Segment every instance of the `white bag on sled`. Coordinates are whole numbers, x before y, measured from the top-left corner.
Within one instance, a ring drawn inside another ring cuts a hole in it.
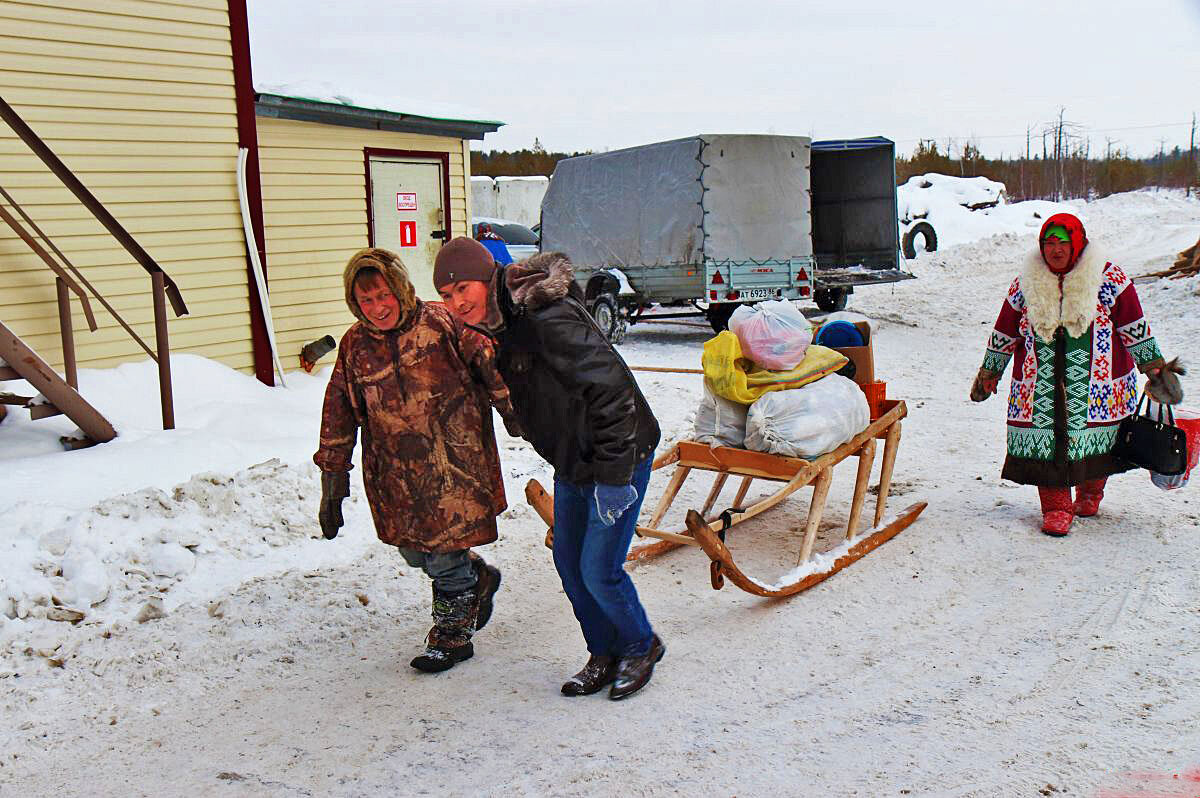
[[[748,406],[740,403],[729,400],[714,394],[705,379],[704,394],[696,413],[693,438],[698,442],[712,445],[742,448],[744,444]]]
[[[776,371],[785,371],[795,368],[803,359],[806,351],[812,340],[812,326],[799,310],[787,300],[772,300],[752,306],[743,305],[736,309],[730,318],[728,327],[738,338],[744,356],[764,369]]]
[[[863,391],[850,379],[834,374],[825,377],[804,387],[767,393],[750,406],[746,425],[745,448],[793,457],[812,459],[832,451],[864,430],[870,423],[869,407]]]

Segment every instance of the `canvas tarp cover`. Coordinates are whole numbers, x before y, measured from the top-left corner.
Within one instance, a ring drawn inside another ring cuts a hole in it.
[[[812,255],[810,181],[810,138],[758,135],[717,135],[701,137],[707,142],[701,156],[706,165],[703,175],[706,211],[704,255],[712,261],[784,259]]]
[[[682,139],[559,161],[542,205],[542,250],[565,252],[577,266],[589,268],[699,264],[706,260],[761,260],[812,255],[809,186],[809,139],[803,137],[719,135]]]

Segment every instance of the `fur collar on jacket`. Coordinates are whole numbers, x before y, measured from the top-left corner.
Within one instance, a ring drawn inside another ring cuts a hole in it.
[[[498,292],[495,284],[502,275],[513,313],[519,314],[526,310],[538,310],[569,295],[574,279],[573,267],[568,257],[560,252],[538,253],[523,261],[497,269],[493,281],[489,311],[483,326],[495,333],[504,328],[504,319],[497,302]]]
[[[1094,243],[1088,245],[1070,272],[1063,277],[1061,285],[1061,302],[1059,279],[1046,265],[1039,250],[1035,251],[1027,257],[1020,276],[1020,287],[1025,299],[1026,310],[1031,326],[1038,337],[1045,341],[1052,340],[1056,330],[1060,325],[1073,337],[1078,337],[1086,331],[1096,317],[1100,289],[1104,280],[1106,261]]]

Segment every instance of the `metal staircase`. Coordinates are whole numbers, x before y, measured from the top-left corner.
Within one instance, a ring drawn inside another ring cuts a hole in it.
[[[3,405],[18,405],[28,409],[32,418],[36,420],[64,414],[80,427],[84,437],[62,436],[60,441],[66,449],[76,449],[110,441],[117,435],[109,421],[79,394],[76,385],[67,382],[5,325],[0,321],[0,381],[23,379],[39,392],[38,397],[29,397],[0,391],[0,411],[4,410]]]

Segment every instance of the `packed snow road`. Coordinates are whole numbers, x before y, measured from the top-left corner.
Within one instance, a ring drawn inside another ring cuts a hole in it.
[[[1067,539],[1042,536],[1035,489],[1002,482],[1003,398],[973,405],[966,397],[996,311],[1032,235],[1005,233],[929,254],[910,264],[920,280],[855,293],[850,308],[875,320],[875,371],[909,407],[889,507],[930,502],[915,525],[855,565],[795,599],[772,602],[709,586],[707,560],[697,550],[676,551],[631,570],[667,653],[648,688],[627,702],[561,697],[557,687],[587,656],[542,540],[545,528],[523,501],[524,482],[550,474],[522,443],[501,437],[509,501],[498,543],[484,551],[506,574],[491,624],[476,638],[477,656],[443,675],[429,676],[407,667],[428,627],[428,580],[374,540],[360,486],[337,541],[316,540],[316,474],[306,458],[315,447],[321,381],[297,379],[286,400],[208,362],[184,364],[178,414],[194,425],[168,437],[119,409],[131,386],[96,372],[124,438],[86,453],[40,452],[33,428],[17,428],[27,452],[8,463],[17,475],[0,490],[0,509],[13,526],[0,534],[0,576],[13,606],[0,619],[0,795],[571,795],[612,794],[945,795],[1122,794],[1151,787],[1164,795],[1198,777],[1200,694],[1196,640],[1200,639],[1200,493],[1195,485],[1163,494],[1142,471],[1114,477],[1099,516],[1078,520]],[[1134,275],[1164,266],[1200,232],[1200,201],[1139,192],[1078,206],[1091,237]],[[739,562],[768,578],[794,566],[806,493],[729,535]],[[1164,353],[1190,355],[1200,331],[1200,279],[1137,285]],[[631,365],[697,367],[707,327],[677,323],[634,327],[621,349]],[[670,442],[689,435],[701,384],[691,375],[637,374]],[[831,537],[848,513],[853,468],[836,474],[824,525]],[[79,625],[51,620],[55,591],[84,609]],[[1200,370],[1184,378],[1187,405],[1200,405]],[[133,620],[156,595],[165,618]],[[708,486],[698,483],[687,503],[699,505]],[[651,483],[651,499],[661,494],[667,474]]]

